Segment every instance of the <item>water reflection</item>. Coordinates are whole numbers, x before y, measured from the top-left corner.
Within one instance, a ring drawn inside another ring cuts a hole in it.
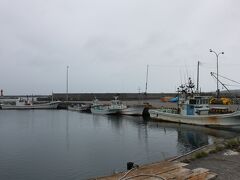
[[[156,130],[161,133],[156,138],[162,139],[161,135],[162,136],[176,136],[176,143],[175,147],[177,154],[182,154],[203,146],[213,142],[215,138],[231,138],[239,135],[240,131],[238,130],[234,131],[230,129],[224,130],[205,127],[182,124],[173,123],[159,122],[155,122],[149,119],[145,119],[141,117],[123,116],[106,116],[108,123],[110,123],[113,130],[119,134],[129,124],[131,124],[135,127],[137,127],[137,133],[138,141],[144,144],[145,154],[146,152],[146,157],[149,157],[150,150],[149,149],[149,141],[152,137],[151,134],[149,138],[149,134],[152,130]],[[168,151],[161,151],[162,154],[168,154]],[[102,119],[103,117],[98,116],[99,119]],[[163,156],[167,158],[167,155],[163,155]],[[96,117],[93,119],[96,120]]]
[[[192,150],[208,144],[209,143],[207,135],[202,133],[191,131],[187,131],[181,130],[183,131],[178,131],[178,151],[181,153],[183,153],[187,151],[191,151]]]
[[[217,129],[201,126],[196,126],[184,124],[171,123],[163,122],[158,122],[148,121],[148,124],[151,128],[155,128],[163,130],[166,133],[164,134],[175,131],[177,132],[177,149],[179,154],[182,154],[203,146],[213,142],[215,138],[232,138],[237,136],[240,134],[240,130],[234,129],[236,130],[230,129]]]
[[[121,116],[119,116],[109,115],[108,117],[107,115],[108,123],[110,123],[112,128],[118,132],[120,132],[121,128],[122,130],[123,124],[123,118],[122,120]]]
[[[70,145],[69,134],[69,111],[67,111],[66,116],[66,138],[65,136],[66,140],[66,148],[68,152],[69,150]]]
[[[172,123],[162,122],[155,122],[152,120],[148,118],[136,117],[127,116],[125,117],[120,117],[122,118],[117,117],[113,118],[114,117],[110,117],[108,118],[112,120],[114,119],[118,119],[116,129],[121,128],[123,127],[119,125],[119,119],[123,118],[134,124],[138,127],[138,137],[140,141],[144,140],[144,141],[147,153],[148,151],[148,132],[152,129],[157,129],[160,131],[164,132],[165,136],[167,134],[171,134],[175,132],[177,133],[177,143],[176,147],[179,154],[182,154],[203,146],[213,142],[215,137],[216,138],[232,138],[237,136],[240,134],[240,130],[238,129],[216,129],[203,126],[198,126],[183,124]],[[116,122],[115,120],[114,123]]]

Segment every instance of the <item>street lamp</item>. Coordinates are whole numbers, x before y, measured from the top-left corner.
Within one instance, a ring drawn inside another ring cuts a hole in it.
[[[66,84],[66,101],[68,101],[68,72],[69,66],[67,66],[67,71]]]
[[[210,52],[212,52],[216,55],[217,59],[217,98],[219,98],[219,87],[218,82],[219,84],[218,75],[218,58],[220,54],[224,54],[224,52],[221,52],[217,53],[211,49],[210,48]]]

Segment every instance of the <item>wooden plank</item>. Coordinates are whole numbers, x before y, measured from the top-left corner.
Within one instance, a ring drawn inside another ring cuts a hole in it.
[[[208,177],[207,175],[206,180],[209,180],[214,179],[218,176],[217,175],[216,173],[209,172]]]
[[[157,175],[162,177],[168,180],[172,179],[177,180],[187,180],[185,179],[192,180],[200,180],[211,179],[217,176],[215,175],[217,174],[212,173],[207,169],[201,168],[197,168],[193,170],[188,169],[183,167],[187,165],[186,163],[163,161],[165,162],[156,163],[148,165],[141,166],[138,168],[127,172],[121,173],[116,174],[111,176],[99,178],[95,179],[102,180],[100,179],[109,180],[115,180],[119,179],[123,177],[128,178],[126,177],[138,176],[133,179],[136,180],[141,180],[146,179],[150,180],[152,179],[156,179],[156,177],[139,176],[137,175]]]
[[[190,175],[192,172],[190,169],[184,168],[178,168],[180,169],[176,169],[172,171],[168,172],[168,173],[172,174],[175,178],[176,179],[180,180],[184,180],[186,176]]]
[[[202,168],[197,168],[192,170],[192,174],[188,175],[186,178],[186,179],[191,180],[204,180],[206,178],[209,171],[208,169]]]
[[[148,166],[144,166],[137,168],[139,169],[133,170],[133,171],[129,173],[127,177],[130,176],[136,175],[140,173],[141,171],[141,174],[157,174],[159,175],[166,172],[174,170],[186,165],[185,163],[168,162],[166,163],[161,163]],[[170,176],[172,177],[172,175],[167,175]]]
[[[167,172],[173,170],[177,168],[179,168],[179,164],[173,163],[168,164],[167,162],[166,166],[162,166],[162,164],[159,166],[155,165],[150,167],[151,168],[147,167],[141,168],[141,167],[138,169],[134,171],[133,171],[126,176],[127,177],[128,177],[140,174],[147,174],[158,175],[163,176],[158,172],[161,171],[161,173]],[[168,174],[162,177],[166,178],[172,178],[175,176]],[[138,179],[146,179],[146,177],[142,177],[140,178],[135,178]]]

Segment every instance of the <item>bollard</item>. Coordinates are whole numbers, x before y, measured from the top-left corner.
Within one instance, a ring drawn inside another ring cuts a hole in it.
[[[127,162],[127,170],[130,170],[134,167],[134,163],[132,162]]]

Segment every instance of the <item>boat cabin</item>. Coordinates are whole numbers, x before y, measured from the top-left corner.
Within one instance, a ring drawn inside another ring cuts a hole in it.
[[[128,108],[124,105],[123,105],[122,101],[119,100],[117,95],[116,97],[115,95],[114,100],[111,101],[110,107],[116,109],[116,108],[119,109],[123,109]]]
[[[183,115],[207,115],[209,112],[209,101],[210,97],[206,96],[194,96],[189,99],[182,101],[183,102],[179,104],[180,109],[180,113]]]

